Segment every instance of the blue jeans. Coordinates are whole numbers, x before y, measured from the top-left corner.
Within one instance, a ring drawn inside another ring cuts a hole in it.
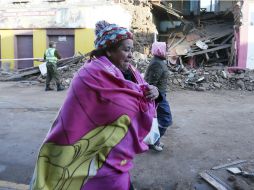
[[[165,133],[168,127],[172,125],[172,116],[169,103],[168,102],[166,98],[166,93],[161,93],[163,100],[162,101],[158,103],[157,114],[158,121],[159,125],[160,136],[162,137]]]

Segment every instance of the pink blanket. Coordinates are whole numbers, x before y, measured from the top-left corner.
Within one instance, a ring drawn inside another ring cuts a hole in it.
[[[124,79],[123,74],[105,57],[101,57],[87,63],[78,71],[73,80],[66,99],[59,113],[40,150],[30,189],[67,189],[74,190],[78,189],[87,190],[129,190],[129,170],[134,166],[132,161],[136,153],[137,154],[145,151],[149,148],[143,142],[143,140],[150,130],[153,116],[155,115],[155,106],[153,101],[149,101],[145,98],[141,87],[145,82],[137,71],[130,66],[130,68],[135,78],[136,83]]]

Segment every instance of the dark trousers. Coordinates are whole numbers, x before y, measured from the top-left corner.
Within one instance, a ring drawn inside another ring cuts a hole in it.
[[[165,133],[168,127],[172,125],[172,116],[169,103],[168,102],[166,98],[166,93],[161,93],[163,100],[162,101],[158,103],[157,111],[157,115],[159,126],[160,136],[162,137]]]
[[[129,190],[134,190],[134,188],[131,182],[130,181],[130,186]]]
[[[47,69],[46,86],[49,86],[52,79],[54,79],[55,80],[57,85],[60,85],[60,78],[59,74],[57,70],[57,67],[55,63],[49,63],[49,61],[46,65]]]

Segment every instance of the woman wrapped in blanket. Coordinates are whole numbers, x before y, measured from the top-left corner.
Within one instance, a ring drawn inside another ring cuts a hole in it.
[[[133,159],[135,155],[148,150],[148,146],[143,141],[151,128],[153,118],[156,114],[155,105],[154,100],[159,98],[159,93],[156,87],[147,84],[141,76],[130,64],[132,57],[133,43],[132,34],[125,28],[103,21],[96,23],[96,36],[95,45],[96,49],[91,54],[91,58],[76,74],[73,79],[65,101],[59,112],[59,113],[45,139],[39,153],[33,177],[31,182],[30,189],[51,190],[126,190],[133,189],[130,180],[129,170],[133,167]]]

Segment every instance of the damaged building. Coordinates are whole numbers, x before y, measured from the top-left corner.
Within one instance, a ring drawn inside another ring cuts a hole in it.
[[[177,55],[187,58],[189,63],[194,65],[201,66],[207,64],[222,63],[231,66],[236,66],[238,62],[235,56],[237,53],[234,47],[236,43],[240,43],[235,38],[238,32],[241,22],[234,19],[236,14],[241,15],[241,10],[239,8],[239,12],[234,12],[233,8],[238,4],[234,1],[159,1],[153,1],[153,10],[152,10],[157,28],[159,32],[158,39],[161,41],[166,41],[169,49],[174,49]],[[240,15],[237,19],[241,19]]]
[[[98,1],[64,0],[44,1],[40,0],[32,1],[21,1],[10,0],[1,7],[0,34],[1,38],[0,49],[1,66],[2,70],[16,70],[37,67],[36,73],[40,72],[38,68],[39,63],[37,58],[41,58],[44,51],[47,47],[48,41],[53,40],[58,42],[58,48],[61,54],[66,58],[90,52],[94,47],[94,26],[97,21],[102,19],[130,28],[134,35],[134,43],[135,47],[133,64],[143,73],[144,73],[151,57],[150,53],[151,45],[155,40],[167,42],[169,61],[171,57],[179,57],[179,64],[168,66],[171,73],[169,77],[169,86],[172,88],[176,87],[200,90],[221,89],[219,88],[231,89],[254,90],[254,73],[247,69],[254,69],[253,40],[251,34],[253,27],[253,15],[254,5],[251,1],[221,0],[202,0],[174,1],[152,0],[139,1],[123,0],[102,0]],[[68,86],[74,73],[81,65],[74,65],[72,69],[62,71],[66,78]],[[33,58],[27,61],[19,59]],[[17,76],[25,76],[25,73]],[[29,69],[28,75],[32,74]],[[13,79],[18,77],[9,77]]]
[[[171,58],[178,56],[180,60],[178,64],[170,64],[168,68],[172,71],[169,77],[169,84],[171,88],[175,86],[178,87],[199,90],[201,91],[215,89],[230,89],[253,90],[254,73],[250,70],[254,68],[252,44],[253,40],[250,34],[253,27],[253,14],[252,10],[254,5],[251,1],[225,1],[221,0],[197,1],[151,1],[153,7],[152,12],[158,33],[157,40],[166,42],[168,47],[169,62],[172,63]]]
[[[86,1],[76,0],[54,0],[50,1],[42,0],[35,0],[31,1],[23,0],[9,0],[1,2],[0,13],[0,49],[1,67],[4,69],[16,70],[37,66],[41,63],[36,60],[36,58],[42,58],[49,41],[56,41],[59,51],[63,58],[70,57],[78,53],[86,53],[90,51],[94,48],[94,26],[96,21],[104,19],[115,22],[128,28],[131,18],[129,13],[117,4],[109,1],[102,0],[98,1],[90,0]],[[115,15],[121,15],[121,17],[115,17]]]

